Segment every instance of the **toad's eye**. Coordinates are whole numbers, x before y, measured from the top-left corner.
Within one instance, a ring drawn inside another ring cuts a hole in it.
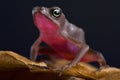
[[[62,13],[61,9],[60,8],[56,8],[52,10],[52,15],[57,18],[58,17],[60,17]]]

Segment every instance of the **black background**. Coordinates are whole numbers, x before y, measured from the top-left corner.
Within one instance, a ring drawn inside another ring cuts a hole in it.
[[[113,66],[120,67],[120,42],[120,35],[119,37],[120,31],[120,14],[119,16],[120,11],[118,2],[114,2],[111,0],[105,1],[107,0],[1,0],[0,3],[0,49],[3,50],[11,50],[17,52],[22,55],[26,57],[29,57],[30,47],[37,38],[39,34],[39,32],[33,23],[32,14],[32,10],[34,6],[48,6],[46,7],[53,6],[58,6],[62,8],[64,13],[69,21],[78,26],[79,26],[85,30],[86,36],[86,40],[87,42],[92,48],[102,52],[106,59],[108,64],[111,66]]]

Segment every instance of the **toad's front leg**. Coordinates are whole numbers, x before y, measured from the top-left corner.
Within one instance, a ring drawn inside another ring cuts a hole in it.
[[[81,48],[75,58],[68,64],[64,66],[63,65],[62,71],[66,69],[67,70],[72,67],[76,65],[76,64],[80,62],[80,61],[87,52],[89,50],[89,46],[84,44],[79,45],[81,46]]]
[[[36,61],[39,51],[39,46],[42,42],[42,38],[40,36],[34,43],[31,47],[31,51],[30,54],[31,52],[30,58],[31,60]]]

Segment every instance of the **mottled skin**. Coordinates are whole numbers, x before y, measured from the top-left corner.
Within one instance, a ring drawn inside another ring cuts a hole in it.
[[[60,8],[58,7],[53,7],[49,8],[43,7],[35,7],[32,12],[33,16],[34,22],[40,32],[40,36],[39,37],[32,46],[31,49],[31,59],[35,61],[38,55],[42,54],[46,54],[55,57],[68,60],[72,62],[66,67],[70,67],[73,66],[79,62],[79,61],[88,62],[97,61],[100,65],[102,67],[106,66],[106,63],[104,58],[100,52],[96,51],[93,50],[89,48],[85,41],[84,32],[81,28],[79,28],[68,21],[65,16],[62,12]],[[50,48],[42,47],[40,44],[43,42],[50,46]],[[59,14],[54,13],[54,10],[57,10]]]

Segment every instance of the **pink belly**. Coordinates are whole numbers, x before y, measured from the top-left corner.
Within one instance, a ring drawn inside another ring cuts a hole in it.
[[[73,60],[74,58],[77,54],[79,50],[79,47],[67,40],[60,36],[54,37],[56,36],[50,37],[52,36],[45,38],[44,39],[44,40],[52,49],[56,51],[56,55],[61,58],[63,58],[69,60]]]

